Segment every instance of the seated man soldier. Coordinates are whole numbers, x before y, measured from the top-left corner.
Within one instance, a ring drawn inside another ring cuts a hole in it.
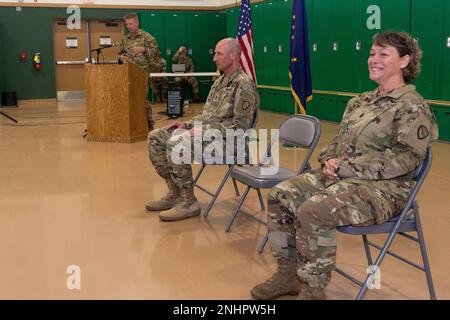
[[[178,50],[173,57],[171,61],[175,64],[185,64],[185,73],[190,73],[194,72],[194,65],[191,58],[187,54],[187,46],[182,45]],[[187,77],[175,77],[174,81],[176,86],[181,86],[185,82],[191,85],[193,93],[193,101],[198,102],[202,100],[199,94],[199,85],[198,81],[195,77],[189,76]]]
[[[153,94],[155,102],[163,102],[167,101],[168,81],[167,77],[151,77],[150,80],[151,87]],[[161,56],[159,47],[157,48],[154,65],[155,65],[154,73],[167,73],[167,63],[165,59]]]
[[[184,122],[175,122],[165,128],[155,129],[148,134],[148,147],[150,159],[157,173],[165,180],[169,190],[168,194],[161,199],[147,203],[145,208],[149,211],[162,211],[159,216],[162,221],[176,221],[200,215],[200,207],[193,190],[194,183],[191,164],[179,164],[171,157],[171,150],[179,143],[176,135],[171,133],[177,129],[183,129],[190,130],[186,132],[189,142],[193,144],[194,136],[193,122],[201,122],[201,130],[216,129],[225,137],[226,129],[247,130],[251,123],[259,102],[255,84],[250,77],[243,72],[240,66],[241,47],[237,39],[227,38],[218,42],[215,49],[214,61],[222,75],[215,81],[212,87],[201,113],[190,121]],[[212,143],[203,141],[202,146],[203,150]],[[191,158],[195,155],[191,152]]]

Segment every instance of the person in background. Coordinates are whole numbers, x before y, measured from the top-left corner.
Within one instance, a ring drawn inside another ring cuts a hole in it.
[[[191,58],[187,55],[187,46],[182,45],[178,50],[173,56],[172,61],[175,64],[185,64],[185,73],[190,73],[194,72],[194,65]],[[193,93],[193,102],[200,102],[201,100],[199,93],[199,85],[198,81],[195,77],[189,76],[187,77],[175,77],[174,81],[176,86],[180,86],[185,82],[191,85]]]

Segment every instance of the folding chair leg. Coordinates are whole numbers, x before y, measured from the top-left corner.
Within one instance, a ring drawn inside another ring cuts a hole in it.
[[[263,199],[260,189],[256,189],[259,199],[261,206],[261,211],[264,211],[265,209],[264,199]]]
[[[194,185],[196,184],[199,178],[206,166],[207,165],[203,164],[202,165],[197,174],[194,180]]]
[[[239,190],[237,184],[236,180],[234,179],[232,179],[234,187],[236,194],[236,196],[240,196]]]
[[[239,212],[241,207],[242,207],[243,203],[247,196],[249,192],[251,187],[249,186],[248,185],[240,199],[236,209],[235,210],[233,214],[230,218],[225,229],[226,232],[229,232],[232,224],[233,224]]]
[[[430,300],[437,300],[432,278],[431,271],[427,254],[427,252],[423,235],[420,219],[418,214],[415,214],[415,219],[416,223],[417,231],[420,247],[423,263],[430,295]],[[413,204],[414,212],[418,212],[417,202]]]
[[[370,249],[368,242],[367,235],[363,234],[365,235],[362,235],[364,246],[366,254],[366,255],[368,262],[368,266],[372,266],[373,264],[373,262]]]
[[[262,239],[258,248],[258,252],[261,254],[264,250],[265,247],[268,240],[268,234],[266,234],[263,239]]]
[[[399,228],[401,221],[401,216],[398,221],[397,221],[393,230],[389,235],[382,249],[375,262],[372,266],[376,269],[378,269],[393,241]],[[373,276],[371,272],[366,278],[356,298],[356,300],[361,300],[366,292],[368,288],[369,282],[372,281]]]
[[[222,180],[212,199],[208,205],[208,206],[203,214],[204,217],[206,218],[208,215],[211,209],[218,197],[221,191],[232,171],[235,165],[233,164],[234,165],[229,165],[229,168],[226,174]]]

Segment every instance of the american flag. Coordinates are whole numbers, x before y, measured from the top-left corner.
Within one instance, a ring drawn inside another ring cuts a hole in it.
[[[238,26],[237,38],[239,41],[242,49],[241,60],[241,65],[245,73],[249,75],[253,80],[256,83],[255,67],[254,62],[254,56],[252,34],[252,28],[251,11],[250,0],[242,0],[241,4],[240,15]]]

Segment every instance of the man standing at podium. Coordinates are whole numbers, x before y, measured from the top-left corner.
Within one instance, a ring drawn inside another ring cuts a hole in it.
[[[136,13],[129,13],[124,18],[126,26],[129,31],[129,34],[125,36],[121,43],[118,57],[121,63],[132,62],[148,72],[155,72],[157,67],[154,62],[156,59],[158,45],[154,37],[145,31],[139,28],[139,19]],[[149,101],[147,104],[147,113],[149,130],[153,129],[153,124],[152,110]],[[147,96],[148,94],[148,85],[147,87]]]
[[[241,47],[237,39],[227,38],[222,40],[216,45],[214,61],[222,75],[214,82],[201,113],[188,122],[176,122],[164,128],[156,129],[150,132],[148,136],[148,147],[150,159],[157,173],[165,180],[169,190],[168,194],[158,201],[152,201],[146,204],[146,210],[151,211],[162,211],[159,216],[162,221],[176,221],[200,215],[200,206],[194,194],[192,170],[191,164],[175,163],[177,159],[172,159],[171,151],[179,142],[179,136],[171,135],[175,129],[187,129],[191,138],[191,144],[193,144],[194,128],[194,121],[201,122],[203,134],[207,129],[214,129],[220,131],[225,138],[227,129],[241,130],[247,130],[251,123],[259,102],[255,85],[252,79],[243,72],[240,66]],[[210,143],[203,141],[202,146],[204,150]]]

